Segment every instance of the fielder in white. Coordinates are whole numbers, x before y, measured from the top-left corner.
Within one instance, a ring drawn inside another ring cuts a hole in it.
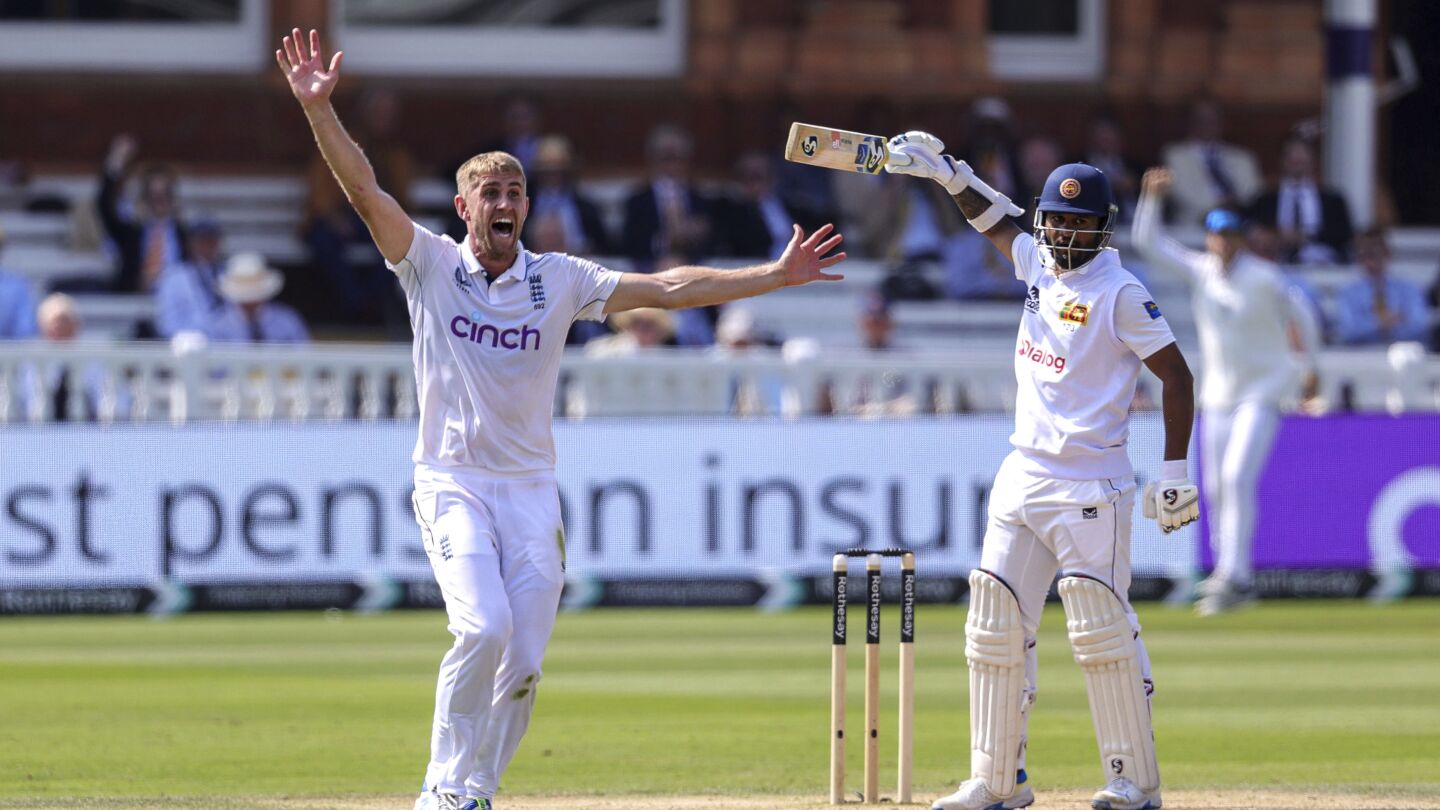
[[[1193,303],[1204,368],[1199,395],[1202,420],[1200,459],[1212,545],[1217,555],[1214,573],[1199,586],[1198,614],[1213,615],[1253,600],[1251,551],[1257,511],[1256,487],[1274,442],[1281,405],[1296,394],[1302,380],[1311,393],[1316,385],[1315,358],[1319,330],[1309,303],[1276,266],[1245,249],[1243,219],[1235,212],[1218,208],[1206,217],[1206,252],[1189,250],[1162,232],[1161,204],[1173,181],[1167,169],[1152,169],[1143,176],[1141,197],[1132,231],[1134,245],[1151,264],[1184,278],[1193,288]]]
[[[1107,247],[1118,212],[1107,178],[1088,164],[1065,164],[1051,173],[1036,204],[1033,237],[1010,219],[1023,211],[980,179],[966,163],[940,153],[944,145],[931,134],[912,132],[891,139],[889,171],[934,179],[948,191],[969,222],[1014,263],[1016,276],[1029,286],[1014,354],[1018,391],[1013,451],[1000,467],[992,489],[980,568],[972,572],[966,648],[970,674],[971,778],[934,803],[935,810],[1011,810],[1035,802],[1025,769],[1028,712],[1037,695],[1036,633],[1048,590],[1057,573],[1073,654],[1085,674],[1105,785],[1091,800],[1096,810],[1153,810],[1162,804],[1150,710],[1151,668],[1129,600],[1131,519],[1135,495],[1134,473],[1127,453],[1128,415],[1142,361],[1160,380],[1166,437],[1162,481],[1146,485],[1142,509],[1168,533],[1198,518],[1198,493],[1187,473],[1186,456],[1193,420],[1193,378],[1167,324],[1143,285],[1122,267],[1117,251]]]
[[[644,307],[679,308],[713,305],[812,281],[841,279],[824,271],[846,258],[830,252],[842,239],[826,225],[807,238],[798,226],[782,256],[772,263],[734,270],[684,266],[653,275],[621,274],[573,256],[527,252],[518,241],[529,207],[524,171],[515,157],[499,151],[477,155],[457,173],[456,211],[468,227],[462,245],[414,223],[391,196],[379,187],[365,155],[344,130],[329,100],[340,74],[340,52],[326,66],[315,30],[305,40],[296,28],[275,56],[311,126],[323,156],[406,293],[415,338],[413,349],[420,411],[414,505],[424,544],[444,597],[453,645],[442,660],[436,695],[430,760],[416,808],[487,810],[531,717],[544,652],[554,624],[563,582],[564,550],[551,423],[552,406],[565,336],[575,318],[602,320],[609,313]]]

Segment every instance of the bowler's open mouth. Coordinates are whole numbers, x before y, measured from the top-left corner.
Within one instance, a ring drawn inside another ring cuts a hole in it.
[[[514,222],[509,219],[500,219],[492,222],[491,230],[499,236],[508,237],[514,234]]]

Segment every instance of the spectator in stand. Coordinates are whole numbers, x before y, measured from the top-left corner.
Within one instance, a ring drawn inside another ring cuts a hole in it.
[[[1351,248],[1352,226],[1348,205],[1344,197],[1332,189],[1319,185],[1313,150],[1309,142],[1299,137],[1291,137],[1282,148],[1280,180],[1278,186],[1258,196],[1250,206],[1249,218],[1274,227],[1279,235],[1282,262],[1304,264],[1333,264],[1346,261]]]
[[[189,229],[187,245],[189,260],[168,265],[162,272],[155,289],[156,302],[155,331],[160,338],[169,339],[182,332],[205,332],[210,319],[226,304],[220,293],[222,229],[218,221],[209,217],[196,219]]]
[[[0,270],[0,340],[19,340],[35,338],[38,333],[34,305],[29,286],[24,279],[16,275]],[[5,244],[5,232],[0,228],[0,255],[2,255]]]
[[[958,229],[947,241],[943,257],[945,294],[950,298],[961,300],[1020,300],[1026,297],[1028,287],[1016,277],[1013,264],[1002,255],[984,235],[971,228]]]
[[[170,167],[158,164],[146,167],[139,175],[139,193],[134,212],[126,211],[121,197],[139,145],[131,135],[122,134],[113,139],[102,168],[97,205],[102,224],[114,248],[118,264],[115,277],[109,287],[116,292],[143,292],[151,290],[166,266],[185,260],[186,229],[179,217],[176,190],[176,175]],[[91,285],[73,282],[56,285],[76,290],[91,290]]]
[[[721,210],[723,253],[737,257],[775,259],[781,254],[791,238],[793,225],[797,223],[808,232],[824,224],[807,207],[778,190],[771,161],[759,152],[746,152],[737,163],[738,194],[723,201]]]
[[[1034,202],[1040,195],[1051,170],[1063,162],[1062,152],[1058,143],[1049,137],[1037,136],[1026,139],[1022,144],[1019,151],[1020,159],[1017,186],[1020,196],[1013,198],[1022,208],[1032,209]]]
[[[528,248],[536,252],[559,252],[583,256],[604,256],[613,253],[610,237],[605,228],[598,206],[578,191],[575,182],[575,161],[570,142],[562,136],[550,135],[540,139],[534,150],[531,196],[531,213],[525,224],[524,239]]]
[[[1222,141],[1223,122],[1220,109],[1214,101],[1200,100],[1191,108],[1189,133],[1186,140],[1169,145],[1163,151],[1163,163],[1171,172],[1173,179],[1169,199],[1173,222],[1186,225],[1200,225],[1208,212],[1216,208],[1236,208],[1245,206],[1261,190],[1261,177],[1257,160],[1249,150]]]
[[[862,347],[869,352],[880,352],[889,351],[895,348],[893,341],[894,324],[890,302],[880,293],[873,292],[863,297],[857,320],[857,325]]]
[[[887,370],[883,372],[864,373],[849,380],[850,384],[843,388],[830,381],[823,383],[817,410],[822,413],[845,414],[866,417],[906,416],[915,414],[919,409],[916,394],[910,390],[905,378]],[[856,323],[862,357],[881,357],[898,349],[894,341],[894,323],[890,302],[881,292],[871,292],[862,297]],[[933,402],[934,380],[927,383]]]
[[[1126,154],[1123,133],[1118,123],[1107,115],[1100,115],[1091,120],[1087,134],[1087,145],[1081,160],[1101,170],[1110,182],[1119,210],[1119,221],[1128,223],[1132,220],[1135,206],[1138,198],[1140,178],[1143,168]]]
[[[52,293],[44,298],[37,308],[36,315],[39,336],[46,341],[58,343],[72,342],[79,335],[81,322],[74,298],[65,293]]]
[[[503,103],[503,134],[501,138],[476,152],[503,151],[515,156],[528,173],[535,164],[542,141],[542,116],[536,103],[527,96],[516,94],[511,96]]]
[[[742,356],[779,347],[782,341],[776,336],[765,331],[761,328],[753,310],[747,305],[733,303],[724,307],[716,324],[714,353],[728,357]],[[732,414],[740,416],[775,415],[783,412],[785,395],[783,377],[772,374],[747,375],[735,383],[730,396]]]
[[[977,175],[985,177],[996,190],[1023,204],[1029,200],[1025,196],[1026,190],[1022,185],[1020,152],[1014,131],[1010,107],[1004,100],[997,97],[981,97],[974,101],[970,110],[971,132],[970,141],[958,153],[974,170]]]
[[[1432,320],[1432,328],[1430,334],[1430,348],[1432,352],[1440,353],[1440,271],[1437,271],[1436,277],[1429,288],[1427,294],[1427,302],[1431,310]]]
[[[650,164],[650,178],[647,183],[635,189],[626,200],[621,251],[634,262],[637,272],[653,272],[657,259],[671,253],[690,263],[712,253],[712,240],[715,234],[713,202],[692,185],[690,176],[693,144],[686,131],[672,125],[660,125],[651,132],[647,142],[647,154]]]
[[[616,331],[611,335],[593,340],[585,345],[585,355],[600,357],[627,356],[641,350],[673,345],[675,330],[675,323],[670,311],[658,308],[640,308],[611,315],[609,319]]]
[[[41,421],[47,416],[56,422],[110,420],[124,418],[129,409],[129,395],[102,366],[93,361],[77,366],[71,362],[55,360],[28,364],[24,368],[27,414],[32,421]],[[60,344],[73,342],[79,335],[82,325],[74,298],[64,293],[52,293],[42,300],[36,313],[40,340]]]
[[[257,253],[242,253],[234,256],[227,262],[225,271],[220,278],[219,290],[228,303],[214,316],[206,334],[211,340],[259,343],[304,343],[310,340],[306,326],[296,311],[287,305],[272,301],[284,285],[284,276],[266,264],[264,257]]]
[[[630,357],[641,351],[675,345],[675,321],[672,311],[660,308],[639,308],[610,314],[606,322],[615,329],[614,333],[595,338],[584,344],[584,355],[593,358]],[[582,382],[574,381],[564,386],[565,413],[575,418],[594,414],[594,407]]]
[[[1335,330],[1337,342],[1349,345],[1385,345],[1393,342],[1423,340],[1429,321],[1423,293],[1419,287],[1407,280],[1388,275],[1390,252],[1385,233],[1377,228],[1364,231],[1355,241],[1356,255],[1364,277],[1341,287],[1336,294],[1336,319]]]
[[[326,291],[323,303],[325,318],[352,324],[384,325],[391,336],[410,335],[407,315],[397,281],[375,249],[367,229],[346,198],[323,159],[317,156],[311,161],[307,174],[308,190],[300,232]],[[371,160],[378,182],[409,210],[409,194],[416,175],[414,157],[399,135],[402,112],[397,94],[378,90],[364,96],[360,103],[360,121],[352,136]]]
[[[533,166],[542,138],[543,119],[538,106],[530,97],[517,93],[510,93],[499,98],[491,109],[502,109],[500,118],[501,132],[497,135],[490,133],[475,147],[464,152],[463,156],[451,158],[445,166],[441,178],[448,183],[453,182],[457,172],[469,157],[475,154],[496,151],[506,152],[516,157],[521,163],[528,176],[533,170]],[[463,230],[450,233],[454,238],[463,239],[464,234]]]

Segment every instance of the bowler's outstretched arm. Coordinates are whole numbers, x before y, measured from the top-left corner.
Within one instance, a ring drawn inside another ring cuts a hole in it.
[[[693,266],[682,266],[652,275],[625,273],[606,304],[605,313],[612,313],[643,307],[674,309],[708,306],[759,295],[788,286],[796,286],[812,282],[841,280],[844,276],[823,272],[847,258],[844,252],[828,255],[843,239],[828,223],[807,237],[798,225],[793,226],[792,238],[781,258],[766,264],[731,270]]]

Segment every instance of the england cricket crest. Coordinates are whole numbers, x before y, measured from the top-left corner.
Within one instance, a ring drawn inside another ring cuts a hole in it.
[[[545,292],[543,284],[542,277],[539,273],[535,273],[528,276],[528,280],[530,299],[533,305],[533,309],[537,311],[545,309],[546,303]]]

